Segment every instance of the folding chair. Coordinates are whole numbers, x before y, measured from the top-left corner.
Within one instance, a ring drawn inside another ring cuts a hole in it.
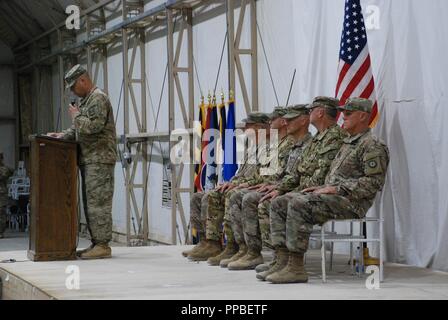
[[[383,224],[383,219],[380,213],[380,218],[372,218],[366,217],[362,219],[332,220],[329,221],[322,226],[320,230],[315,231],[311,234],[310,239],[315,240],[321,240],[321,253],[322,275],[322,281],[326,283],[326,243],[330,243],[330,270],[332,270],[333,263],[334,247],[334,242],[341,242],[350,243],[350,264],[352,273],[354,273],[353,256],[353,243],[359,243],[361,248],[363,243],[379,243],[380,277],[380,281],[383,282],[383,255],[382,246]],[[379,224],[379,233],[378,237],[372,237],[364,238],[363,231],[363,223],[371,223],[375,222]],[[335,230],[335,223],[350,223],[350,234],[338,234]],[[354,235],[354,223],[360,223],[360,230],[359,235]],[[360,266],[364,266],[363,255],[361,252],[358,263]],[[325,227],[329,224],[331,224],[331,231],[325,231]],[[362,271],[363,271],[361,267],[357,269],[358,276],[361,276]]]

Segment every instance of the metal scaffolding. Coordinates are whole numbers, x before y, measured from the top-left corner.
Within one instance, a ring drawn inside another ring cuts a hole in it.
[[[112,1],[106,0],[84,11],[86,40],[74,43],[72,35],[64,30],[64,25],[59,25],[16,49],[16,54],[25,50],[32,44],[56,33],[59,47],[46,55],[18,68],[18,72],[25,73],[33,67],[49,61],[58,61],[61,107],[68,104],[63,78],[69,64],[79,61],[85,55],[88,70],[93,77],[94,81],[98,80],[100,65],[102,66],[103,85],[106,92],[108,91],[108,72],[107,57],[111,47],[121,40],[121,44],[123,59],[124,135],[117,138],[133,152],[132,161],[125,169],[126,199],[126,233],[128,245],[147,245],[148,240],[163,241],[149,237],[148,181],[150,158],[148,154],[148,144],[158,141],[169,142],[171,148],[174,144],[170,139],[170,134],[176,127],[176,106],[180,107],[182,124],[191,134],[193,126],[195,105],[194,96],[193,17],[207,13],[207,10],[220,10],[227,14],[228,49],[229,65],[229,90],[236,92],[236,74],[238,78],[247,114],[258,109],[257,31],[256,22],[256,0],[171,0],[150,10],[145,10],[145,0],[122,0],[115,13],[121,10],[122,22],[106,29],[107,18],[105,12],[109,11],[107,7]],[[168,132],[150,132],[147,127],[147,85],[145,44],[150,35],[161,31],[166,34],[168,58],[168,107],[169,111]],[[190,173],[187,186],[182,186],[182,179],[185,168],[185,164],[171,165],[171,244],[191,242],[181,194],[194,192],[194,166],[189,164]],[[250,11],[250,29],[251,43],[250,48],[241,48],[240,42],[247,11]],[[251,92],[249,93],[246,76],[241,61],[242,55],[249,55],[251,59],[251,70],[250,74]],[[186,239],[178,239],[177,233],[180,224]],[[237,25],[235,25],[235,10],[237,6],[241,7]],[[137,132],[131,132],[130,120],[136,121]],[[186,85],[182,85],[180,74],[185,74],[187,78]],[[136,195],[137,190],[144,200],[139,204]],[[140,70],[136,70],[137,53],[140,60]],[[138,88],[140,94],[139,98],[135,93]],[[137,177],[139,166],[142,174]],[[186,61],[186,65],[181,65],[179,61]]]

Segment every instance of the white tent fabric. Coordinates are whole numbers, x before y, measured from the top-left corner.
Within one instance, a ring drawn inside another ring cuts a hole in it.
[[[387,181],[382,196],[372,209],[372,214],[383,213],[385,220],[385,249],[387,261],[397,262],[448,271],[448,197],[444,195],[448,188],[448,143],[448,130],[443,124],[448,118],[448,96],[448,62],[445,56],[448,36],[448,23],[444,15],[448,10],[448,2],[441,0],[366,0],[361,2],[368,29],[368,38],[381,115],[380,121],[374,132],[386,142],[390,148],[391,158]],[[344,10],[344,0],[283,0],[279,1],[259,1],[258,16],[261,32],[267,43],[273,62],[274,75],[283,90],[287,90],[287,84],[294,68],[298,71],[292,102],[308,101],[317,95],[334,95],[337,72],[337,64]],[[267,94],[261,93],[263,106],[274,105],[272,91],[264,90]],[[270,88],[265,66],[260,66],[262,87]],[[293,57],[293,65],[288,57]]]

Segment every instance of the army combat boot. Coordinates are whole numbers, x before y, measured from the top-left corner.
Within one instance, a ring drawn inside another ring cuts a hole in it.
[[[308,282],[308,276],[304,267],[304,256],[302,253],[298,253],[290,252],[289,256],[289,260],[287,266],[280,271],[274,273],[266,277],[266,280],[271,282],[275,284],[298,283],[304,283]]]
[[[256,267],[264,262],[263,257],[259,251],[257,250],[249,249],[246,254],[241,258],[228,264],[228,269],[231,270],[252,270],[256,268]]]
[[[96,244],[92,242],[90,246],[86,248],[81,250],[77,250],[76,253],[77,256],[79,257],[83,254],[91,250],[95,245]]]
[[[95,244],[93,248],[84,253],[80,255],[80,258],[84,260],[94,259],[98,259],[111,258],[111,249],[108,244]]]
[[[264,263],[259,265],[255,268],[256,273],[260,273],[268,270],[274,266],[276,259],[276,255],[274,250],[273,256],[273,260],[272,261],[268,263]]]
[[[238,252],[238,247],[236,243],[237,242],[232,241],[231,242],[227,242],[226,246],[223,252],[220,254],[214,257],[209,258],[207,261],[210,266],[219,266],[221,261],[230,258]]]
[[[242,243],[243,244],[237,244],[239,245],[239,249],[237,253],[232,256],[231,258],[227,259],[221,260],[220,265],[220,267],[224,268],[228,267],[228,264],[239,259],[244,256],[247,252],[247,250],[248,250],[246,245]]]
[[[276,251],[274,263],[272,267],[268,270],[263,272],[258,273],[256,276],[257,279],[265,281],[268,276],[272,274],[285,268],[288,263],[289,255],[289,251],[285,248],[278,248]]]
[[[187,256],[197,250],[201,249],[205,246],[206,242],[206,238],[205,233],[199,233],[199,239],[200,239],[199,243],[196,244],[192,249],[183,251],[182,254],[185,257],[189,257]]]
[[[220,254],[222,250],[220,241],[210,240],[206,240],[206,244],[203,248],[191,253],[188,257],[190,260],[195,261],[206,261],[211,257],[213,257]]]

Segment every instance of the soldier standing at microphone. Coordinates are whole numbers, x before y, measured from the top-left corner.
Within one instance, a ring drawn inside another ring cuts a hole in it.
[[[112,239],[112,204],[114,189],[114,170],[117,157],[116,140],[116,131],[112,107],[108,96],[94,85],[87,71],[81,65],[75,65],[65,76],[66,88],[71,90],[77,96],[82,98],[79,107],[73,104],[69,105],[69,113],[72,119],[72,127],[60,133],[49,133],[48,136],[69,140],[75,140],[79,143],[80,149],[79,163],[82,179],[82,195],[85,215],[92,242],[90,247],[76,253],[82,259],[95,259],[111,257],[111,249],[108,244]]]

